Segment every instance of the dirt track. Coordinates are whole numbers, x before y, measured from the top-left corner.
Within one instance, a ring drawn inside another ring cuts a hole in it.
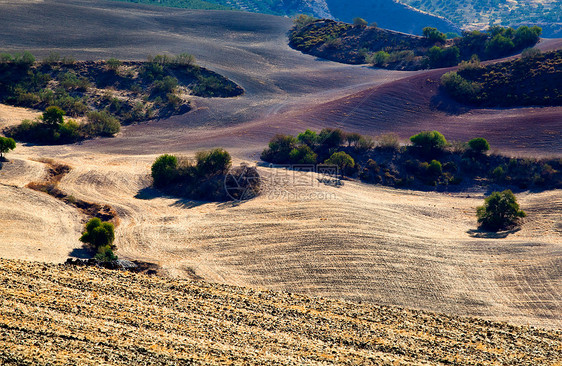
[[[508,152],[545,155],[561,154],[560,108],[465,111],[446,103],[439,108],[429,104],[437,87],[426,78],[444,71],[426,74],[392,72],[320,61],[289,49],[284,34],[291,22],[287,19],[240,13],[209,13],[147,8],[138,12],[133,5],[95,1],[50,1],[38,2],[0,1],[0,48],[40,50],[49,46],[81,58],[144,58],[147,53],[192,51],[201,64],[228,76],[246,89],[246,95],[232,100],[196,100],[199,109],[183,116],[126,127],[118,138],[87,141],[82,144],[59,147],[20,146],[8,156],[14,163],[0,170],[0,200],[0,217],[11,225],[1,228],[0,257],[62,262],[73,249],[81,248],[78,239],[84,217],[51,197],[21,187],[41,174],[43,166],[30,160],[46,156],[74,167],[59,185],[77,198],[113,206],[121,216],[117,242],[119,256],[157,262],[172,277],[194,276],[223,283],[266,287],[346,299],[396,305],[562,328],[562,232],[560,191],[518,196],[523,208],[530,214],[522,230],[503,238],[481,238],[476,229],[474,210],[482,201],[482,193],[455,196],[394,190],[348,182],[343,188],[288,185],[282,188],[301,196],[296,200],[268,196],[275,185],[260,198],[240,205],[215,205],[161,197],[147,189],[149,167],[157,154],[172,152],[190,154],[202,147],[226,146],[238,159],[253,161],[274,132],[296,132],[307,127],[339,126],[369,134],[395,131],[406,137],[422,128],[441,129],[450,139],[471,137],[477,134],[489,139],[494,147]],[[542,128],[527,123],[528,116],[537,116]],[[58,14],[66,14],[61,24],[52,21]],[[276,174],[270,168],[259,168],[263,174]],[[51,28],[31,27],[32,21]],[[44,225],[50,228],[46,235],[39,231]],[[48,246],[49,255],[37,250]]]

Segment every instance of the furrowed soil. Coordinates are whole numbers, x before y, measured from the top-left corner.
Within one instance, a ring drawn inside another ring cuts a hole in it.
[[[346,181],[342,188],[321,184],[313,173],[286,177],[281,168],[258,167],[266,182],[263,194],[250,202],[219,204],[182,200],[164,196],[151,189],[150,166],[157,156],[166,152],[192,156],[199,148],[224,147],[239,161],[254,163],[272,135],[335,126],[369,135],[395,131],[404,139],[422,129],[440,129],[449,140],[465,140],[478,136],[486,137],[494,149],[509,154],[529,156],[562,156],[560,107],[473,110],[449,101],[439,93],[436,82],[445,70],[410,72],[385,71],[318,60],[288,48],[286,34],[292,24],[289,19],[246,13],[187,11],[99,1],[0,1],[0,48],[8,51],[29,50],[41,56],[53,50],[82,59],[117,58],[142,61],[149,54],[191,52],[199,64],[228,77],[247,91],[243,96],[227,100],[194,98],[195,108],[185,115],[124,127],[117,138],[89,140],[80,144],[60,146],[19,145],[0,170],[0,257],[61,263],[70,255],[83,256],[79,236],[87,217],[77,209],[53,197],[25,188],[27,183],[43,179],[47,166],[37,161],[46,157],[72,168],[57,187],[77,199],[113,207],[120,219],[116,242],[119,257],[157,263],[162,275],[174,278],[195,278],[225,284],[283,290],[315,296],[413,308],[552,328],[562,328],[562,192],[520,193],[517,198],[527,215],[521,230],[492,236],[476,230],[475,211],[487,192],[479,191],[450,194],[396,190]],[[0,117],[3,126],[16,122],[13,112],[2,106]],[[559,47],[558,41],[544,41],[543,47]],[[31,118],[33,111],[20,111],[22,118]]]
[[[112,364],[134,365],[207,364],[299,365],[332,364],[425,365],[509,364],[526,365],[560,365],[562,336],[561,331],[550,331],[481,320],[416,311],[308,297],[288,293],[171,279],[91,268],[65,268],[61,266],[0,259],[0,361],[4,365],[32,364],[37,365],[70,364],[89,365]]]

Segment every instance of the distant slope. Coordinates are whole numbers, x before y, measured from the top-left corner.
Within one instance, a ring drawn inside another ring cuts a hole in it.
[[[268,291],[168,279],[90,268],[66,268],[58,266],[0,259],[0,361],[1,365],[46,364],[114,365],[227,364],[271,365],[276,364],[421,364],[442,365],[491,364],[552,365],[562,361],[559,346],[562,341],[562,333],[481,320],[455,317],[389,307],[357,304]]]
[[[459,32],[459,27],[448,21],[432,15],[421,12],[392,0],[326,0],[332,15],[338,19],[347,22],[351,22],[353,18],[358,17],[363,18],[369,22],[376,22],[379,27],[418,35],[422,33],[422,29],[428,26],[437,28],[444,32]]]
[[[543,27],[543,36],[551,38],[562,37],[562,2],[554,0],[464,0],[453,1],[431,0],[397,0],[403,3],[432,14],[438,15],[450,20],[457,25],[464,28],[486,28],[491,22],[507,26],[516,26],[522,24],[536,24]]]

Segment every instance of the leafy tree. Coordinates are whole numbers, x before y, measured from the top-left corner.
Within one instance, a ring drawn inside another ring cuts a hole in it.
[[[410,140],[416,148],[420,149],[423,154],[429,156],[438,152],[439,152],[445,148],[447,144],[445,137],[438,131],[424,131],[411,137],[410,136]]]
[[[483,229],[497,232],[497,231],[510,228],[518,224],[518,219],[527,215],[520,209],[515,197],[511,190],[506,190],[502,192],[493,192],[490,196],[485,199],[484,205],[477,208],[477,215],[478,221]]]
[[[105,111],[93,111],[88,113],[87,117],[88,119],[88,123],[85,127],[89,134],[93,136],[97,135],[106,136],[112,136],[119,132],[121,127],[119,121],[109,113]]]
[[[294,136],[277,134],[271,139],[269,143],[269,147],[265,149],[262,153],[261,158],[266,161],[273,163],[286,163],[290,158],[290,154],[293,149],[297,147],[297,140]]]
[[[427,38],[434,43],[439,42],[444,43],[447,38],[447,37],[444,33],[440,32],[435,28],[430,27],[426,27],[422,29],[423,35],[423,36]]]
[[[42,116],[42,120],[44,124],[51,128],[56,128],[61,124],[63,123],[63,117],[65,113],[62,109],[56,106],[49,106],[44,112]]]
[[[344,132],[340,129],[324,128],[320,133],[318,139],[320,144],[325,148],[329,149],[339,147],[342,143],[344,139]]]
[[[298,134],[297,138],[299,142],[300,142],[307,145],[313,149],[316,145],[318,141],[318,136],[316,132],[312,131],[308,128],[305,132]]]
[[[515,48],[514,42],[511,39],[500,34],[495,35],[487,44],[485,50],[489,57],[498,57],[507,55],[512,52]]]
[[[329,159],[327,159],[324,163],[329,165],[333,165],[337,166],[340,170],[343,177],[345,171],[349,168],[355,167],[355,161],[351,156],[341,150],[340,152],[336,152],[331,155]]]
[[[470,149],[476,153],[480,154],[490,149],[490,146],[486,139],[482,138],[474,138],[469,141],[468,144],[470,148]]]
[[[313,152],[311,148],[307,145],[301,145],[292,150],[289,155],[291,162],[298,164],[315,164],[317,161],[317,154]]]
[[[365,19],[358,17],[357,17],[353,19],[353,25],[357,27],[365,27],[369,24],[368,23]]]
[[[0,159],[2,159],[4,154],[16,148],[16,143],[14,139],[0,136]]]
[[[97,250],[104,247],[114,248],[113,243],[115,238],[114,229],[114,224],[107,222],[103,222],[98,218],[92,218],[86,225],[86,229],[80,239],[83,243],[89,244],[95,249]]]
[[[229,153],[225,150],[221,148],[217,148],[209,151],[196,152],[197,170],[200,175],[209,177],[210,176],[214,176],[224,174],[228,171],[231,166],[231,157]]]
[[[166,154],[157,158],[153,164],[151,169],[153,181],[155,187],[160,188],[167,186],[173,182],[177,176],[177,172],[178,160],[175,156]]]

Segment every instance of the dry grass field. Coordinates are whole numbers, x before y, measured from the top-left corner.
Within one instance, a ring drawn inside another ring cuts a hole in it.
[[[88,268],[66,268],[55,265],[14,261],[0,259],[0,362],[4,365],[148,365],[204,364],[289,365],[315,365],[338,364],[361,365],[560,365],[562,336],[560,332],[513,326],[502,323],[416,311],[314,298],[287,293],[170,279]]]
[[[99,1],[20,1],[0,0],[0,48],[9,51],[28,49],[40,55],[53,48],[81,59],[107,58],[144,59],[147,54],[192,52],[200,64],[224,75],[246,88],[246,95],[230,100],[195,100],[196,109],[184,115],[125,127],[117,138],[92,140],[68,146],[18,146],[0,171],[0,258],[61,263],[71,254],[80,254],[79,236],[86,218],[76,209],[45,194],[24,187],[30,182],[42,179],[46,170],[41,158],[51,158],[72,168],[58,186],[77,199],[113,206],[120,218],[116,242],[119,257],[158,263],[161,274],[173,278],[193,278],[225,284],[286,291],[373,304],[390,305],[553,328],[562,328],[562,196],[560,191],[518,194],[519,202],[528,215],[521,230],[495,237],[476,231],[475,208],[483,202],[485,192],[476,191],[453,195],[429,192],[402,191],[346,181],[340,188],[320,184],[312,174],[299,176],[284,183],[268,183],[260,197],[240,204],[217,204],[180,200],[159,195],[149,188],[150,164],[162,153],[192,154],[200,148],[225,146],[238,161],[254,162],[273,134],[336,126],[372,135],[392,131],[405,138],[421,129],[441,129],[451,140],[479,136],[488,137],[494,149],[520,155],[562,155],[560,107],[499,110],[465,110],[440,98],[434,80],[443,70],[428,73],[391,72],[318,60],[291,50],[285,43],[291,20],[247,13],[182,11]],[[7,125],[34,112],[1,107],[0,124]],[[219,346],[226,356],[255,357],[255,348]],[[280,170],[263,166],[258,169],[268,182],[280,177]],[[179,345],[155,328],[150,333],[172,348]],[[118,334],[130,334],[137,318],[131,317]],[[358,357],[380,357],[377,351],[348,351]],[[2,262],[2,266],[29,266],[30,274],[43,269],[18,262]],[[64,323],[64,316],[46,307],[42,311]],[[193,340],[185,352],[203,357]],[[138,279],[139,287],[167,279]],[[98,318],[108,332],[110,312]],[[283,362],[300,364],[302,354],[296,354]],[[55,267],[45,266],[55,276],[68,276]],[[107,275],[113,286],[124,274]],[[173,310],[147,306],[143,312]],[[98,284],[84,272],[84,282]],[[66,340],[77,347],[82,338]],[[8,328],[15,338],[19,327]],[[62,327],[60,339],[69,335]],[[213,289],[223,288],[215,285],[201,285]],[[219,333],[208,333],[207,341]],[[124,357],[111,361],[126,363]]]

